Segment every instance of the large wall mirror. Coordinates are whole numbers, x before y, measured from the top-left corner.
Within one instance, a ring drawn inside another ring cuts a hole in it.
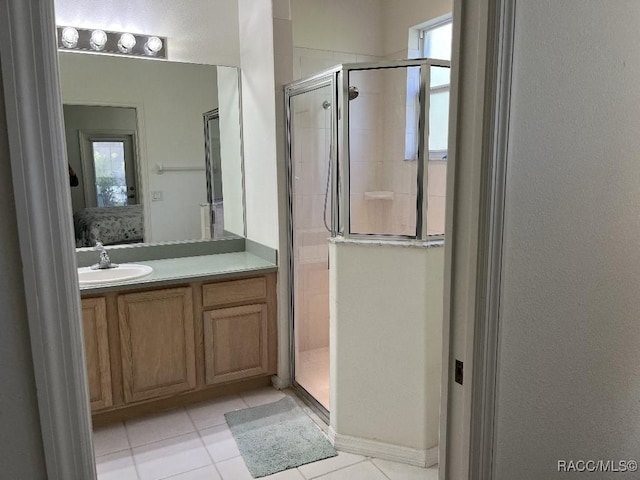
[[[91,247],[98,239],[106,245],[234,238],[245,235],[239,68],[65,52],[59,52],[59,61],[74,220],[77,247]]]

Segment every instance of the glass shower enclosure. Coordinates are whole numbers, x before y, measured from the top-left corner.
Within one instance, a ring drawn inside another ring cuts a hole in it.
[[[417,59],[363,64],[343,64],[285,87],[289,211],[290,347],[291,376],[293,387],[327,421],[330,410],[329,263],[329,238],[336,237],[359,239],[412,240],[441,240],[444,232],[444,179],[446,175],[446,153],[440,145],[445,145],[448,121],[448,89],[444,99],[442,86],[449,82],[449,61]]]

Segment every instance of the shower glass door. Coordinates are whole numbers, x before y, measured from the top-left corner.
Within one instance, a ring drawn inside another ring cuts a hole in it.
[[[291,197],[292,231],[292,249],[294,363],[293,374],[294,385],[302,389],[319,404],[321,410],[329,411],[329,278],[328,239],[331,234],[331,169],[330,165],[332,137],[332,84],[326,82],[294,95],[290,99]]]

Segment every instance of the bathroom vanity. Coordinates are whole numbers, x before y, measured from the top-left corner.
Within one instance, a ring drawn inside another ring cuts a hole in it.
[[[245,252],[146,262],[154,267],[154,273],[143,281],[81,289],[86,362],[90,397],[94,425],[124,418],[129,418],[175,406],[200,401],[238,389],[268,384],[277,367],[276,302],[276,281],[275,266]],[[176,264],[180,270],[176,276]]]

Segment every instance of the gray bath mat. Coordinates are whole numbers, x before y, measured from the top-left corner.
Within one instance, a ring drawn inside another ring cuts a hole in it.
[[[249,471],[255,479],[312,462],[338,455],[330,443],[318,427],[295,403],[291,398],[286,397],[278,402],[226,413],[225,417]]]

